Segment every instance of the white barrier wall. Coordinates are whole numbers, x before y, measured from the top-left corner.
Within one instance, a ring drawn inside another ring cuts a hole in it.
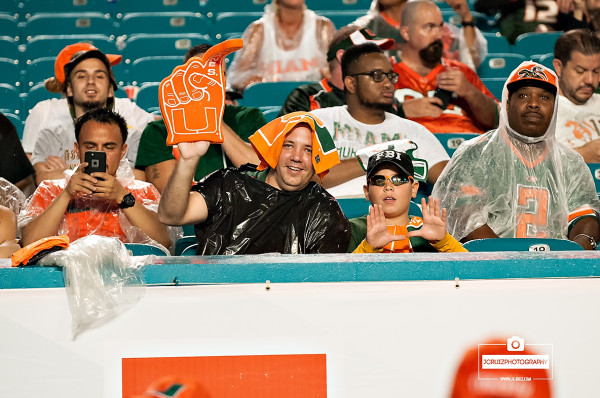
[[[122,380],[122,358],[220,356],[291,354],[325,354],[327,397],[448,397],[456,370],[465,351],[494,338],[522,337],[526,345],[543,344],[552,346],[552,390],[555,397],[595,397],[600,389],[599,345],[600,279],[546,279],[461,281],[458,289],[449,281],[415,282],[304,283],[271,284],[268,290],[263,284],[162,287],[148,287],[144,297],[134,308],[103,326],[83,332],[74,342],[71,338],[71,318],[64,288],[0,290],[0,397],[121,397],[124,386],[142,386],[166,370],[156,369],[156,375],[142,375],[137,379]],[[283,396],[271,389],[266,374],[262,391],[257,396],[268,397]],[[198,378],[209,392],[215,386],[223,380],[203,379],[203,373]],[[247,393],[229,396],[252,396]]]

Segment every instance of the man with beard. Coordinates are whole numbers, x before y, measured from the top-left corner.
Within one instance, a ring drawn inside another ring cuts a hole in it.
[[[600,234],[598,219],[600,204],[591,175],[582,158],[574,151],[556,140],[555,133],[558,104],[557,98],[557,76],[543,65],[527,60],[511,73],[503,89],[499,127],[467,142],[458,149],[434,187],[433,196],[440,199],[441,206],[448,209],[447,218],[447,231],[463,243],[474,239],[495,238],[541,238],[568,239],[577,243],[585,249],[596,249]]]
[[[64,47],[55,60],[55,77],[46,80],[45,87],[52,92],[62,92],[66,98],[41,101],[31,111],[26,121],[23,138],[23,145],[26,153],[32,154],[31,161],[36,171],[37,184],[46,179],[64,178],[63,172],[67,169],[75,169],[79,164],[79,160],[73,148],[76,141],[74,129],[75,121],[88,110],[99,108],[107,108],[115,111],[125,118],[129,131],[127,143],[128,147],[126,158],[132,167],[135,163],[140,136],[147,123],[154,121],[154,116],[146,112],[126,98],[115,98],[116,82],[111,66],[119,63],[123,57],[119,55],[105,55],[95,47],[87,43],[77,43]],[[136,177],[143,179],[144,173],[138,170]]]
[[[365,174],[356,156],[356,152],[362,148],[392,140],[408,139],[417,144],[418,148],[414,154],[417,158],[425,159],[429,166],[428,181],[434,184],[449,158],[443,147],[433,134],[422,126],[386,111],[394,100],[394,86],[399,76],[393,72],[391,61],[375,43],[366,43],[351,47],[344,52],[341,62],[347,105],[313,110],[312,113],[322,120],[332,137],[340,155],[341,164],[334,166],[323,180],[323,184],[331,194],[337,197],[344,196],[362,196]]]
[[[554,54],[555,58],[553,62],[554,68],[559,78],[559,88],[557,126],[556,136],[558,141],[570,146],[581,155],[587,163],[600,163],[600,94],[593,94],[598,87],[600,71],[600,38],[588,30],[573,30],[562,35],[556,42]]]
[[[404,112],[411,119],[423,125],[433,133],[455,133],[459,132],[482,133],[498,124],[498,105],[496,99],[484,85],[473,70],[461,62],[447,59],[442,57],[443,48],[442,35],[443,19],[440,11],[436,4],[428,0],[420,0],[406,3],[402,15],[401,34],[405,41],[401,55],[402,61],[394,65],[394,71],[399,74],[395,95],[396,99],[403,104]]]

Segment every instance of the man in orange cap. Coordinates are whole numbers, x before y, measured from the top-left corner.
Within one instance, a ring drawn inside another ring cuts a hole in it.
[[[524,62],[510,74],[503,90],[499,128],[467,142],[454,155],[435,185],[433,195],[440,199],[441,206],[448,209],[448,231],[459,240],[466,241],[485,238],[542,238],[569,239],[579,244],[585,249],[595,249],[600,238],[600,229],[597,215],[600,210],[600,205],[591,174],[582,157],[570,148],[557,142],[555,135],[558,103],[558,79],[552,70],[531,61]]]
[[[26,121],[23,137],[23,145],[26,153],[32,154],[31,161],[36,171],[38,184],[45,179],[63,178],[63,170],[76,168],[79,163],[74,146],[75,141],[74,128],[75,120],[89,110],[103,106],[116,111],[126,119],[129,131],[127,160],[134,166],[140,135],[147,123],[154,120],[154,116],[146,112],[127,99],[114,97],[117,84],[111,66],[119,63],[122,57],[118,55],[106,55],[95,47],[87,43],[75,43],[64,48],[57,57],[55,63],[55,76],[46,80],[45,86],[49,91],[64,94],[66,98],[41,101],[32,110]]]
[[[249,138],[261,162],[258,167],[229,168],[216,171],[189,191],[198,160],[207,152],[210,142],[179,143],[179,148],[181,156],[163,192],[158,212],[160,221],[169,225],[195,224],[195,231],[198,242],[197,255],[226,254],[256,254],[273,252],[286,253],[316,253],[345,252],[348,245],[349,235],[349,225],[338,204],[321,186],[312,180],[316,173],[322,178],[332,166],[340,162],[333,140],[319,119],[307,112],[296,112],[276,119],[263,127]]]

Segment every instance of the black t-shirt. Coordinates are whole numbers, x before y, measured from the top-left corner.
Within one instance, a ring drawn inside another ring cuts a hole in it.
[[[0,161],[0,176],[14,184],[35,173],[35,171],[24,151],[17,133],[16,129],[10,121],[10,120],[0,113],[0,148],[1,152]]]
[[[208,209],[208,217],[206,221],[195,226],[196,237],[198,242],[197,255],[230,254],[293,253],[344,253],[348,245],[350,234],[349,224],[336,200],[319,185],[311,181],[306,188],[293,192],[281,191],[263,182],[268,170],[252,175],[234,168],[215,171],[192,189],[203,195]]]

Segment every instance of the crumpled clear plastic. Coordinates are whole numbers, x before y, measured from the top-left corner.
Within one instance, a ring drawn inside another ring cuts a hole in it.
[[[457,150],[434,186],[433,196],[440,199],[440,205],[448,211],[447,231],[459,240],[486,223],[500,238],[516,238],[529,237],[566,239],[568,235],[569,217],[573,218],[582,211],[589,213],[590,209],[597,213],[600,209],[600,203],[591,174],[582,157],[571,149],[557,142],[555,138],[556,114],[559,99],[555,99],[553,117],[548,129],[543,136],[534,138],[521,135],[509,126],[506,106],[509,92],[504,84],[499,128],[465,142]],[[546,68],[545,73],[554,73]],[[516,69],[507,80],[511,79]]]
[[[134,258],[129,256],[124,244],[117,239],[100,236],[91,235],[72,242],[69,248],[61,251],[52,253],[40,260],[37,264],[48,266],[57,265],[63,267],[63,275],[69,304],[72,316],[72,334],[74,339],[85,330],[102,325],[134,306],[145,295],[145,283],[141,270],[142,265],[153,260],[155,256],[148,256],[141,262],[134,262]]]
[[[12,210],[16,215],[20,212],[26,202],[26,198],[23,192],[17,187],[4,178],[0,177],[0,205],[4,206]]]
[[[328,74],[326,55],[335,27],[329,19],[316,15],[312,10],[305,10],[303,26],[295,38],[286,38],[284,33],[279,30],[275,21],[275,14],[270,3],[265,8],[265,13],[262,18],[250,24],[242,36],[245,47],[236,52],[232,63],[228,70],[227,78],[232,87],[241,92],[251,83],[262,82],[289,81],[317,81]],[[316,50],[316,54],[309,54],[312,61],[312,55],[317,55],[317,65],[311,64],[309,69],[301,70],[303,57],[305,58],[307,52]],[[275,27],[275,37],[276,45],[268,45],[268,38],[265,38],[265,23]],[[299,66],[291,68],[284,66],[277,67],[277,61],[285,62],[296,59]],[[315,19],[315,30],[305,31],[306,24],[309,19]],[[307,48],[301,48],[302,38],[307,35],[311,36]],[[273,62],[273,68],[265,67],[266,61]]]
[[[117,238],[126,243],[141,243],[156,246],[167,252],[167,248],[151,238],[139,228],[132,225],[125,215],[114,202],[91,195],[81,195],[71,201],[65,215],[60,224],[56,235],[67,235],[73,241],[92,234]],[[68,181],[73,172],[65,173],[65,179],[43,181],[35,192],[28,200],[25,207],[21,211],[18,218],[18,222],[20,229],[28,224],[33,218],[42,213],[67,185]],[[156,188],[151,184],[135,180],[133,172],[126,159],[122,159],[116,174],[117,180],[132,193],[143,206],[154,212],[158,211],[160,195]],[[175,243],[183,234],[180,227],[167,227],[171,238],[171,248],[174,248]]]

